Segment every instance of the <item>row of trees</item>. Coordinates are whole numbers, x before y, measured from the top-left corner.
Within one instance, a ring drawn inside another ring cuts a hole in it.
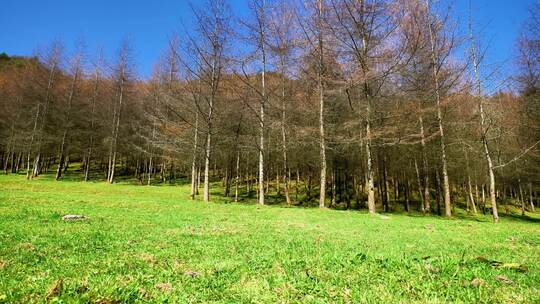
[[[225,1],[213,0],[193,9],[194,25],[180,35],[173,35],[149,80],[142,80],[136,75],[129,41],[123,41],[114,60],[88,55],[82,42],[71,55],[65,56],[63,46],[57,41],[31,58],[0,56],[0,125],[0,160],[5,172],[25,172],[29,180],[48,170],[54,170],[58,181],[71,163],[80,162],[84,180],[105,178],[110,184],[118,177],[136,177],[142,184],[188,177],[191,181],[191,198],[197,196],[202,179],[203,201],[209,201],[212,181],[222,180],[225,195],[240,199],[255,194],[259,203],[264,205],[267,197],[294,205],[318,201],[320,207],[359,208],[366,205],[370,213],[400,208],[442,213],[450,217],[456,204],[463,202],[470,212],[490,212],[498,222],[497,204],[517,198],[523,211],[533,211],[540,171],[540,108],[540,66],[539,3],[532,7],[531,16],[518,42],[516,60],[521,73],[510,82],[498,83],[497,72],[482,60],[489,49],[482,49],[471,16],[467,33],[461,33],[447,7],[434,7],[430,0],[313,0],[309,1],[249,0],[250,16],[240,21],[234,18]],[[503,84],[512,84],[513,90],[487,90]]]

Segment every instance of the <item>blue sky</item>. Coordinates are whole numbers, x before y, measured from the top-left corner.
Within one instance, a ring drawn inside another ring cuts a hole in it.
[[[39,46],[44,46],[55,38],[63,41],[69,51],[80,37],[86,42],[88,52],[93,53],[98,47],[102,47],[108,55],[114,53],[122,39],[127,36],[133,45],[137,68],[142,77],[149,76],[153,65],[166,46],[168,38],[173,31],[181,31],[181,23],[190,24],[190,16],[189,1],[185,0],[57,0],[2,0],[0,7],[0,52],[5,52],[11,55],[30,55]],[[516,39],[520,26],[527,15],[527,8],[534,0],[472,0],[476,28],[482,33],[481,37],[484,45],[489,45],[488,61],[502,67],[505,74],[511,72],[512,57]],[[456,0],[454,6],[455,15],[461,23],[465,32],[469,9],[469,0]],[[232,10],[235,15],[244,15],[247,9],[246,0],[230,0]],[[201,0],[192,0],[196,3]]]

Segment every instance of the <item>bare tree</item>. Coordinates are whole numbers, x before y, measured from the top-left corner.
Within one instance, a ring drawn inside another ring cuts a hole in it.
[[[74,99],[79,97],[80,90],[79,85],[83,76],[84,52],[82,42],[80,42],[75,53],[70,61],[70,69],[69,73],[71,78],[67,99],[67,103],[65,107],[65,117],[63,117],[63,132],[60,147],[58,165],[56,173],[56,180],[60,180],[66,162],[65,158],[67,153],[69,138],[69,131],[73,128],[72,123],[72,108],[74,103]]]
[[[267,29],[268,25],[267,18],[267,10],[266,0],[252,0],[251,4],[255,20],[255,24],[250,26],[254,33],[257,49],[260,55],[260,61],[261,69],[260,73],[261,77],[261,82],[259,96],[260,94],[259,126],[259,141],[258,152],[259,156],[258,173],[258,189],[259,193],[258,200],[259,204],[264,205],[265,197],[265,190],[264,186],[265,178],[264,169],[265,165],[264,161],[265,143],[265,112],[268,102],[268,98],[266,84],[267,60],[267,47],[268,43],[267,38]]]
[[[290,71],[291,59],[294,49],[294,45],[296,37],[294,30],[295,29],[293,9],[286,1],[282,0],[278,4],[272,11],[269,34],[270,46],[270,50],[277,59],[277,64],[280,77],[280,82],[281,116],[281,135],[283,162],[283,176],[284,192],[287,205],[291,205],[291,200],[289,190],[289,174],[288,149],[287,126],[287,108],[289,107],[290,95],[287,91],[288,76]]]
[[[327,167],[326,152],[327,152],[325,132],[325,89],[324,85],[325,81],[325,70],[326,66],[325,41],[328,37],[324,27],[328,24],[323,20],[327,14],[327,5],[324,0],[315,0],[306,2],[305,8],[309,14],[300,18],[300,26],[304,34],[308,47],[307,53],[308,61],[312,63],[314,67],[316,75],[315,81],[316,83],[316,90],[318,115],[318,139],[320,176],[319,191],[319,207],[324,209],[326,198]]]
[[[42,159],[41,150],[44,139],[44,129],[47,122],[47,116],[50,104],[53,97],[53,91],[57,75],[59,71],[62,58],[63,47],[61,43],[57,41],[54,41],[49,48],[48,52],[45,56],[44,61],[48,70],[48,76],[43,99],[40,98],[37,102],[33,125],[27,156],[27,178],[36,177],[42,169],[40,168]],[[34,142],[37,137],[37,152],[34,160],[32,172],[30,172],[30,159]]]
[[[205,120],[207,129],[206,133],[204,157],[204,187],[203,198],[205,202],[209,202],[210,166],[210,160],[212,149],[212,139],[215,105],[226,60],[225,52],[228,45],[231,32],[229,9],[226,3],[221,0],[208,0],[204,8],[193,8],[193,12],[195,16],[196,28],[196,35],[190,36],[188,49],[195,54],[195,67],[190,67],[187,65],[189,71],[197,77],[205,88],[204,92],[201,97],[207,107],[205,111],[200,104],[196,104],[197,110],[201,113]]]
[[[444,195],[445,215],[449,218],[452,214],[450,191],[450,185],[448,173],[446,142],[444,131],[441,97],[440,76],[440,67],[443,65],[446,58],[445,54],[440,54],[437,45],[437,40],[441,39],[437,35],[441,33],[441,28],[434,29],[435,26],[440,26],[440,23],[436,20],[432,20],[431,15],[431,0],[426,0],[428,19],[428,28],[430,40],[432,69],[433,73],[434,92],[437,110],[437,121],[439,130],[441,159],[442,164],[443,186]]]
[[[486,114],[484,108],[484,103],[482,95],[482,90],[481,79],[479,73],[480,61],[473,32],[472,23],[472,10],[469,20],[469,29],[470,51],[472,59],[473,69],[474,73],[475,93],[478,104],[480,123],[480,140],[482,144],[485,158],[487,165],[489,180],[490,199],[492,208],[492,214],[495,224],[499,221],[496,198],[496,189],[494,167],[488,142],[487,136],[488,128],[486,120]],[[468,181],[469,189],[471,188],[470,177]],[[472,190],[469,190],[471,194],[470,196],[472,200]]]
[[[92,92],[90,98],[90,131],[86,155],[85,159],[84,178],[85,182],[89,180],[89,173],[94,150],[95,140],[96,113],[96,106],[98,101],[99,95],[99,91],[100,85],[102,81],[102,71],[104,63],[103,56],[101,50],[96,61],[94,64],[92,79]]]
[[[118,141],[120,132],[122,112],[128,93],[128,87],[133,80],[132,62],[131,53],[131,47],[128,40],[123,40],[117,55],[117,60],[113,69],[113,78],[115,89],[115,98],[113,102],[113,112],[112,129],[110,143],[107,179],[108,183],[113,183],[115,175],[116,163],[118,151]]]
[[[372,152],[373,147],[372,120],[374,102],[380,94],[386,80],[393,71],[395,65],[387,63],[395,61],[387,43],[391,38],[396,27],[393,19],[389,12],[389,3],[385,1],[332,0],[331,4],[333,15],[330,19],[332,23],[331,30],[340,45],[345,61],[354,62],[354,68],[349,69],[347,83],[349,96],[361,96],[358,101],[364,101],[364,115],[363,120],[365,128],[365,135],[363,139],[365,145],[367,178],[368,208],[371,214],[376,213],[375,202],[374,163]]]

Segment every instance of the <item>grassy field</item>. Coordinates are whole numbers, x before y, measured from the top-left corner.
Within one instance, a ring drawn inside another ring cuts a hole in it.
[[[209,204],[188,200],[189,186],[138,186],[125,183],[109,185],[102,182],[54,181],[48,175],[29,182],[22,175],[0,176],[0,302],[17,303],[48,302],[134,303],[144,302],[195,303],[456,303],[540,303],[540,223],[538,217],[503,217],[499,225],[492,224],[488,216],[466,217],[450,220],[432,216],[394,214],[370,216],[363,212],[326,210],[228,203],[223,197]],[[60,220],[64,214],[84,214],[90,220],[71,222]]]

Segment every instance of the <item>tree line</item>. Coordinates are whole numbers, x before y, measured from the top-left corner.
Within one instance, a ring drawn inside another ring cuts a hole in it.
[[[281,0],[249,0],[249,16],[235,17],[225,0],[210,0],[192,8],[193,24],[180,33],[172,34],[149,79],[138,77],[129,40],[122,41],[114,59],[106,59],[101,51],[90,56],[82,41],[67,55],[61,42],[54,41],[31,57],[0,55],[0,163],[5,173],[25,173],[29,180],[51,170],[59,181],[71,165],[87,180],[104,180],[112,184],[118,178],[135,178],[142,184],[190,180],[192,199],[202,190],[203,201],[210,201],[210,187],[219,189],[236,201],[256,197],[258,204],[283,202],[289,205],[318,203],[320,207],[368,209],[370,213],[403,209],[450,216],[460,204],[471,213],[489,213],[498,221],[498,206],[517,203],[522,213],[535,210],[540,173],[540,3],[535,3],[516,43],[515,59],[516,75],[501,80],[501,69],[484,60],[490,49],[482,47],[471,10],[466,31],[459,27],[455,17],[445,3],[424,0],[315,0],[294,2]]]

